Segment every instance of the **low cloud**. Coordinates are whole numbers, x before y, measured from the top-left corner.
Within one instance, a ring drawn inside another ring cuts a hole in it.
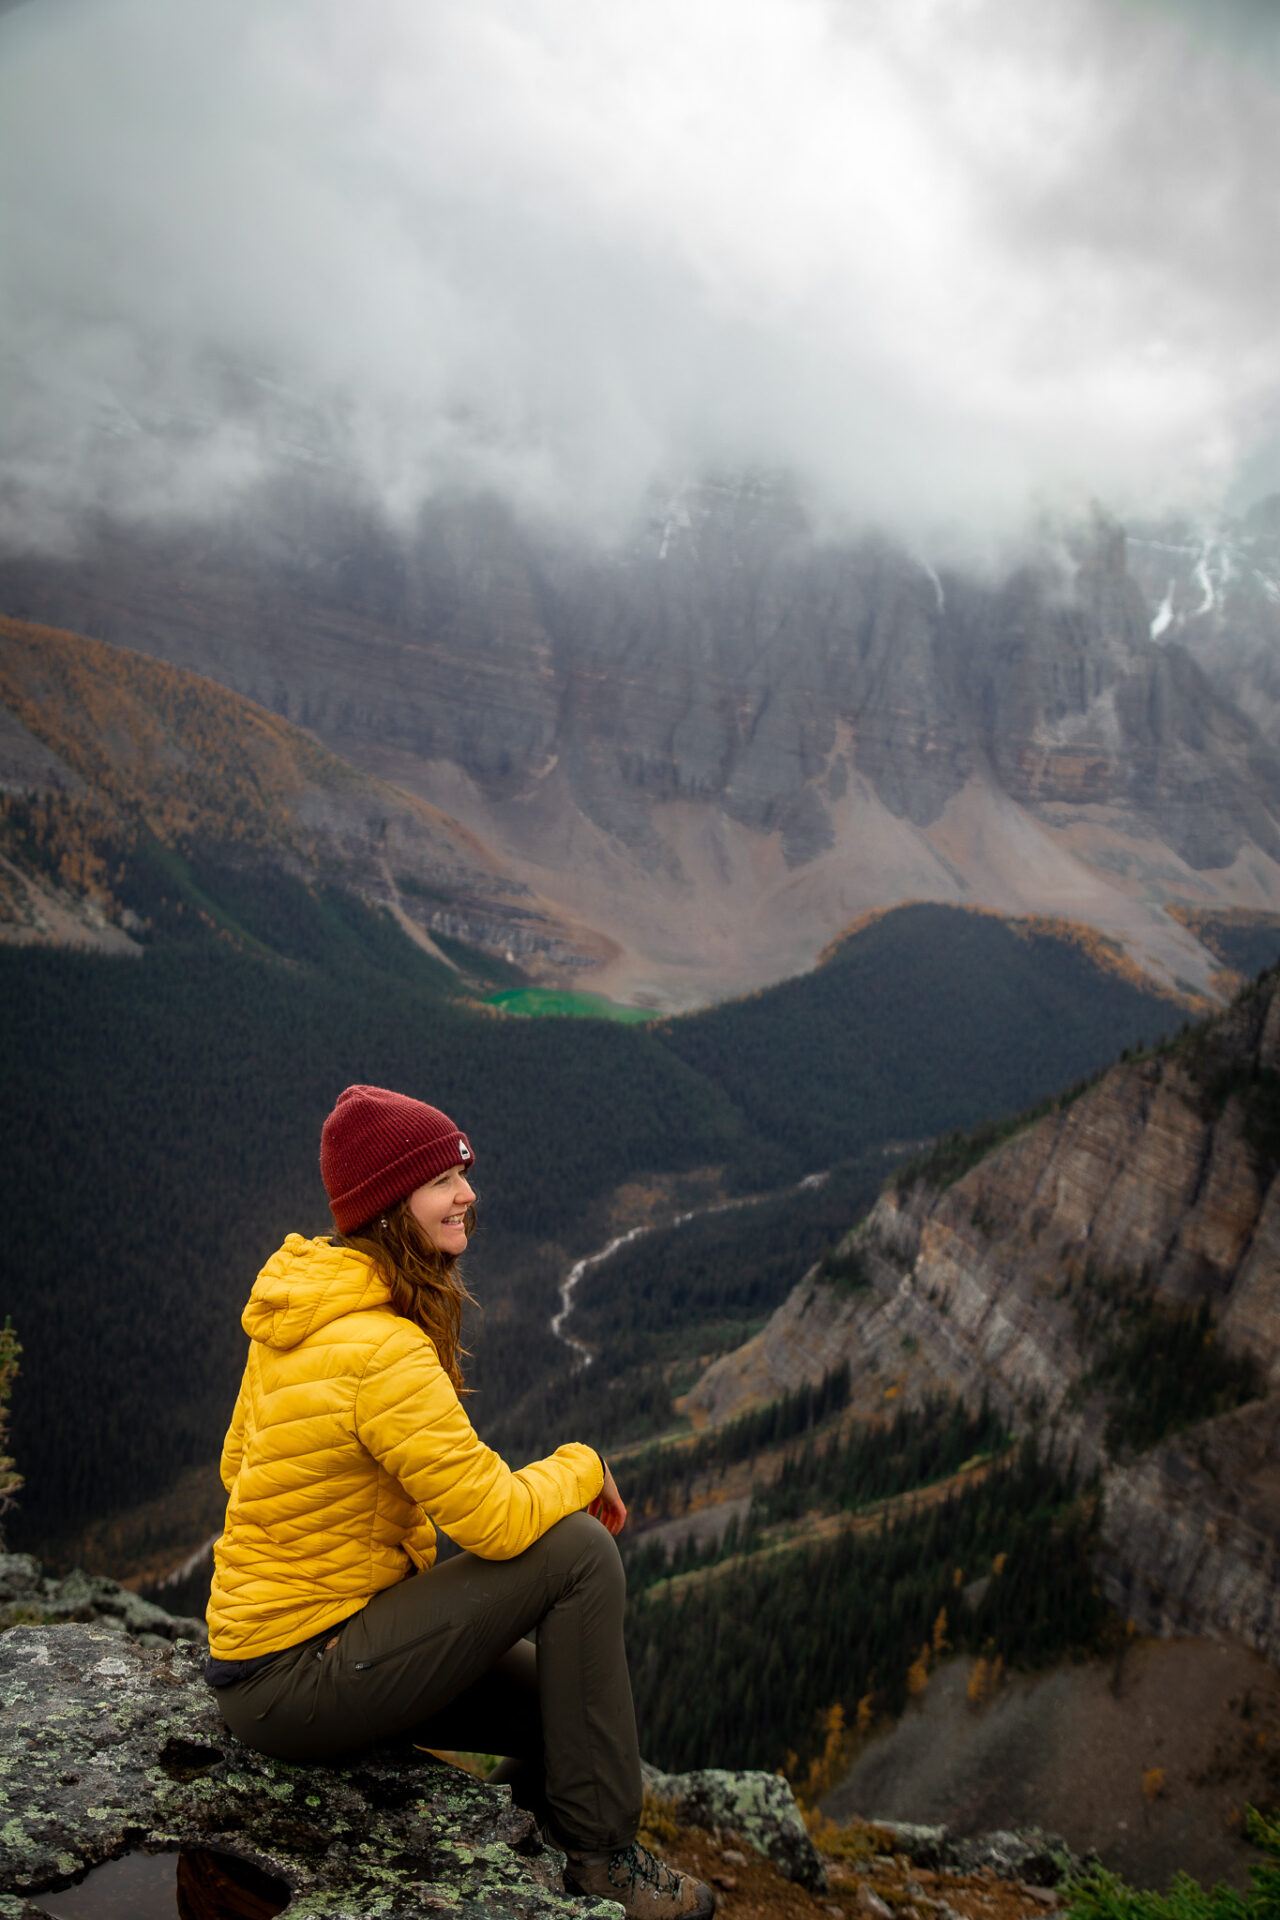
[[[302,466],[348,469],[401,516],[440,486],[493,485],[528,507],[606,530],[624,522],[651,481],[746,465],[793,469],[833,515],[888,525],[916,539],[1012,528],[1031,510],[1101,497],[1123,513],[1212,508],[1242,484],[1277,484],[1280,117],[1270,11],[1090,0],[634,0],[368,0],[358,9],[338,0],[39,0],[0,17],[0,173],[9,185],[0,221],[0,526],[10,541],[67,539],[85,512],[215,513],[261,477]]]

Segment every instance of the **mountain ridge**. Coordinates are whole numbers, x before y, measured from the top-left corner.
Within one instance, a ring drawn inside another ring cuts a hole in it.
[[[88,637],[0,618],[0,792],[5,812],[8,887],[1,908],[9,939],[75,938],[120,953],[136,945],[145,928],[118,889],[141,845],[215,847],[242,865],[273,868],[310,881],[338,879],[365,902],[385,908],[444,965],[453,965],[431,939],[431,931],[459,934],[511,958],[517,948],[530,962],[595,962],[608,948],[579,934],[506,873],[478,837],[433,806],[350,767],[300,728],[199,675]]]
[[[713,1364],[683,1402],[691,1417],[714,1423],[848,1360],[857,1391],[876,1396],[876,1373],[909,1396],[942,1389],[990,1397],[1018,1427],[1042,1420],[1085,1462],[1102,1470],[1106,1518],[1099,1563],[1108,1596],[1145,1631],[1223,1634],[1280,1661],[1275,1463],[1280,1443],[1280,1108],[1280,970],[1246,988],[1229,1011],[1153,1052],[1124,1061],[1054,1110],[966,1164],[935,1149],[932,1164],[898,1173],[866,1219],[834,1247],[829,1264],[843,1282],[815,1267],[753,1341]],[[1177,1406],[1179,1366],[1205,1393],[1170,1433],[1143,1424],[1130,1410],[1169,1387]],[[1240,1404],[1213,1402],[1208,1347],[1222,1351],[1225,1382],[1234,1358],[1257,1373]],[[1203,1315],[1205,1353],[1175,1361],[1167,1336]]]
[[[613,997],[678,1010],[801,972],[840,929],[867,909],[917,897],[1088,921],[1172,984],[1215,994],[1213,958],[1165,909],[1280,908],[1280,755],[1266,728],[1240,706],[1190,624],[1160,632],[1120,529],[1106,522],[1046,542],[1002,577],[935,569],[881,539],[826,536],[781,481],[688,487],[654,506],[629,543],[599,550],[518,522],[494,501],[438,501],[404,534],[331,485],[266,496],[237,524],[154,532],[104,527],[70,560],[13,555],[0,563],[0,605],[129,644],[216,677],[307,728],[354,763],[424,797],[475,832],[503,865],[568,920],[615,944],[591,983]]]

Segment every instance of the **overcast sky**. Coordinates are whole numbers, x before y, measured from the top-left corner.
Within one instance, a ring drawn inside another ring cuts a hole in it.
[[[537,508],[606,527],[627,517],[648,482],[743,464],[792,467],[834,512],[928,538],[938,528],[986,531],[1096,494],[1123,514],[1216,503],[1280,486],[1280,98],[1275,5],[1181,0],[349,0],[35,0],[0,16],[0,526],[10,540],[57,538],[95,503],[140,513],[211,511],[274,466],[324,459],[349,465],[401,513],[438,485],[496,485]]]

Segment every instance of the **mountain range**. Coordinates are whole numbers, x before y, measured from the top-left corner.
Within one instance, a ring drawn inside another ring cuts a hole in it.
[[[462,852],[450,900],[412,916],[499,954],[517,950],[546,983],[574,982],[655,1010],[699,1005],[798,973],[863,913],[917,898],[1089,923],[1176,991],[1213,995],[1217,958],[1196,936],[1205,916],[1274,913],[1280,905],[1280,705],[1275,678],[1280,552],[1273,508],[1209,537],[1175,527],[1126,533],[1099,513],[1087,527],[1043,534],[1001,564],[936,567],[883,537],[847,536],[820,524],[780,478],[709,481],[655,496],[631,541],[608,549],[521,521],[495,500],[435,500],[408,529],[314,475],[274,490],[218,526],[88,528],[74,553],[0,560],[0,607],[12,615],[106,639],[211,677],[308,733],[361,772],[428,804]],[[514,911],[493,915],[503,886]]]

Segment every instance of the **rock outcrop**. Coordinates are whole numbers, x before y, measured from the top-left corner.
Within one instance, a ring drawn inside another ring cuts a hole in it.
[[[948,1868],[964,1873],[984,1873],[998,1879],[1017,1880],[1038,1888],[1058,1887],[1067,1872],[1080,1870],[1082,1863],[1071,1852],[1063,1838],[1034,1827],[1018,1830],[998,1829],[980,1835],[957,1836],[946,1825],[890,1820],[878,1817],[872,1823],[888,1848],[907,1857],[916,1868]]]
[[[943,1387],[975,1400],[985,1391],[1017,1428],[1039,1420],[1104,1476],[1106,1516],[1102,1569],[1109,1595],[1146,1630],[1228,1635],[1280,1661],[1280,1136],[1280,979],[1273,973],[1244,993],[1225,1016],[1170,1048],[1120,1064],[1095,1085],[990,1152],[949,1185],[923,1176],[896,1183],[833,1253],[843,1284],[810,1273],[752,1342],[711,1366],[684,1403],[696,1417],[716,1421],[849,1360],[856,1403],[866,1412],[884,1406],[884,1395]],[[1207,1302],[1222,1349],[1252,1356],[1263,1397],[1195,1425],[1137,1456],[1108,1441],[1108,1400],[1093,1374],[1100,1337],[1134,1311],[1183,1314]]]
[[[46,1576],[33,1555],[0,1553],[0,1631],[21,1624],[92,1623],[135,1640],[141,1645],[158,1647],[179,1640],[203,1643],[208,1638],[203,1620],[173,1615],[108,1577],[76,1569],[61,1577]]]
[[[735,1772],[722,1769],[703,1769],[672,1776],[648,1765],[644,1768],[645,1792],[658,1798],[680,1824],[709,1828],[728,1828],[740,1835],[758,1852],[773,1861],[787,1878],[814,1891],[825,1890],[828,1878],[786,1781],[780,1774],[759,1771]]]
[[[203,1652],[184,1639],[149,1645],[98,1620],[90,1625],[17,1625],[0,1634],[0,1920],[35,1920],[31,1897],[137,1848],[182,1850],[196,1875],[239,1866],[279,1887],[296,1920],[412,1920],[443,1912],[462,1920],[617,1920],[617,1906],[564,1893],[563,1856],[544,1843],[531,1816],[513,1806],[508,1788],[489,1786],[401,1740],[364,1750],[343,1766],[288,1765],[259,1755],[230,1736],[199,1673]],[[807,1888],[822,1889],[825,1875],[785,1783],[771,1774],[650,1775],[684,1820],[720,1818]]]
[[[291,1912],[334,1920],[419,1920],[423,1911],[513,1918],[598,1913],[600,1920],[617,1920],[614,1906],[569,1898],[557,1888],[559,1860],[543,1848],[531,1817],[513,1808],[507,1789],[492,1789],[410,1747],[369,1750],[350,1768],[285,1766],[258,1755],[231,1739],[199,1674],[200,1652],[181,1641],[164,1651],[147,1649],[95,1626],[15,1627],[0,1637],[0,1681],[5,1769],[0,1795],[6,1845],[0,1891],[11,1896],[9,1914],[24,1913],[18,1897],[62,1884],[134,1846],[205,1849],[246,1863],[289,1889]]]

